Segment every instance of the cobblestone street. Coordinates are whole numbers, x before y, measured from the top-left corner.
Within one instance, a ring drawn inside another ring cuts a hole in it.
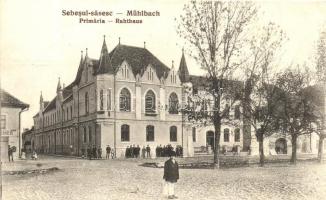
[[[122,199],[126,200],[133,199],[165,199],[162,195],[163,172],[163,168],[151,168],[139,166],[145,160],[91,160],[93,161],[68,158],[46,158],[36,161],[18,161],[13,164],[9,163],[5,164],[3,170],[29,170],[27,169],[58,167],[58,171],[41,174],[7,175],[3,175],[3,200],[42,199],[68,200],[81,199],[94,199],[105,200]],[[180,169],[180,180],[177,185],[176,189],[176,193],[179,199],[288,199],[323,199],[326,195],[326,164],[321,165],[311,162],[304,162],[293,166],[285,163],[277,164],[270,164],[263,168],[255,167],[250,167],[214,170],[208,169]]]

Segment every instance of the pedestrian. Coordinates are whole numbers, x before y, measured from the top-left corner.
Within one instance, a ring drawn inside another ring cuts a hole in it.
[[[94,159],[97,159],[98,155],[97,157],[97,149],[95,145],[93,145],[92,151],[92,155]]]
[[[143,146],[142,151],[142,158],[145,158],[146,150],[145,146]]]
[[[13,163],[13,150],[10,146],[9,144],[8,146],[8,156],[9,162],[12,161]]]
[[[130,148],[130,157],[133,158],[134,158],[135,149],[134,145],[131,145]]]
[[[87,149],[87,156],[89,159],[90,161],[92,157],[92,150],[90,144]]]
[[[139,145],[137,145],[136,150],[136,158],[139,158],[140,153],[140,149]]]
[[[129,158],[130,153],[130,149],[128,145],[126,148],[125,154],[125,158]]]
[[[115,157],[115,150],[116,149],[112,148],[111,153],[111,158],[114,159]]]
[[[151,150],[148,144],[146,148],[147,158],[150,158],[151,157],[150,152]]]
[[[106,150],[106,159],[109,159],[110,158],[111,148],[109,145],[107,145]]]
[[[32,154],[32,160],[37,160],[38,158],[38,156],[35,150],[34,150]]]
[[[179,167],[177,162],[175,159],[176,154],[175,153],[173,150],[170,154],[170,159],[165,162],[164,167],[164,174],[163,178],[165,181],[165,187],[167,187],[168,199],[175,199],[178,197],[176,196],[175,195],[175,185],[177,181],[179,178]]]
[[[98,149],[98,158],[101,159],[102,159],[102,148],[100,146]]]

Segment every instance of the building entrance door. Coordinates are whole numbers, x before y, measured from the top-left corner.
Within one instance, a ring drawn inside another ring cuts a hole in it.
[[[209,145],[213,151],[215,144],[214,146],[215,142],[214,138],[215,140],[214,133],[213,131],[207,131],[206,134],[206,145]]]
[[[276,140],[275,145],[275,150],[277,154],[287,154],[287,143],[285,139],[284,138],[280,138]]]

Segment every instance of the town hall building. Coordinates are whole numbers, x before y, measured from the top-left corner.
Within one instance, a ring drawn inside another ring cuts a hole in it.
[[[160,145],[183,146],[183,156],[193,156],[195,152],[204,150],[207,154],[209,147],[214,146],[214,129],[212,125],[204,125],[199,122],[194,123],[188,120],[180,110],[189,103],[190,96],[196,93],[199,97],[203,91],[203,84],[208,80],[203,77],[190,75],[183,50],[179,66],[174,66],[174,62],[170,68],[163,63],[145,47],[135,47],[118,43],[109,53],[104,37],[99,59],[90,58],[86,48],[86,55],[81,57],[77,73],[73,82],[67,86],[62,85],[59,79],[56,91],[57,95],[50,101],[45,101],[41,93],[39,104],[39,112],[33,117],[34,121],[33,131],[29,131],[28,136],[31,149],[43,154],[58,154],[78,156],[84,155],[87,149],[92,147],[101,148],[104,152],[107,145],[115,149],[117,157],[123,157],[128,146],[133,145],[143,147],[148,145],[151,149],[151,155],[155,157],[155,148]],[[235,146],[242,151],[258,155],[258,144],[253,129],[246,124],[241,113],[241,105],[240,100],[230,107],[229,119],[234,123],[222,123],[221,130],[220,146],[229,151]],[[281,136],[266,141],[266,155],[271,149],[282,147],[286,149],[289,144],[289,140]],[[223,100],[221,105],[223,109],[228,106],[228,102]],[[280,153],[291,153],[284,150]]]

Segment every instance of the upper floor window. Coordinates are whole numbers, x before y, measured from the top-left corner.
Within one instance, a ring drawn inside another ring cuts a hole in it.
[[[148,73],[147,71],[147,76],[148,80],[152,81],[153,79],[154,73],[152,69],[153,68],[149,68]]]
[[[110,88],[107,92],[107,110],[111,110],[111,90]]]
[[[170,141],[172,142],[176,142],[177,140],[177,127],[175,126],[171,126],[170,129]]]
[[[121,141],[130,141],[130,130],[129,125],[125,124],[121,126]]]
[[[70,108],[70,118],[72,119],[73,118],[73,114],[72,105]]]
[[[172,92],[169,98],[169,113],[172,114],[178,114],[178,98],[176,94],[176,93],[173,92],[173,94]]]
[[[66,111],[66,120],[69,120],[69,108],[67,106]]]
[[[124,65],[121,69],[122,77],[126,78],[127,80],[129,77],[129,70],[127,66],[128,65]]]
[[[1,115],[1,129],[6,129],[6,124],[7,118],[6,120],[6,115]]]
[[[155,101],[156,101],[155,99],[155,95],[153,91],[151,90],[150,90],[146,93],[145,98],[145,112],[148,113],[154,113],[156,108]]]
[[[150,125],[149,124],[146,128],[146,141],[154,141],[154,126]]]
[[[171,83],[176,83],[177,78],[176,75],[175,71],[172,71],[171,76]]]
[[[234,115],[235,120],[236,119],[240,119],[240,106],[238,105],[236,107],[235,105],[235,110],[234,113],[235,111]]]
[[[120,102],[120,111],[130,111],[131,109],[131,96],[129,90],[125,88],[123,88],[120,93],[120,98],[119,96]]]
[[[104,108],[104,95],[103,97],[104,93],[103,95],[103,90],[100,90],[100,110],[103,110]]]
[[[225,114],[225,118],[229,118],[230,114],[230,108],[229,104],[226,104],[225,107],[225,112],[224,110]]]
[[[229,142],[229,129],[227,128],[225,129],[224,130],[224,142]]]
[[[234,132],[235,132],[235,139],[234,137],[235,142],[240,142],[240,129],[238,128],[236,128]]]
[[[89,112],[89,97],[87,91],[85,94],[85,113],[88,114]]]

